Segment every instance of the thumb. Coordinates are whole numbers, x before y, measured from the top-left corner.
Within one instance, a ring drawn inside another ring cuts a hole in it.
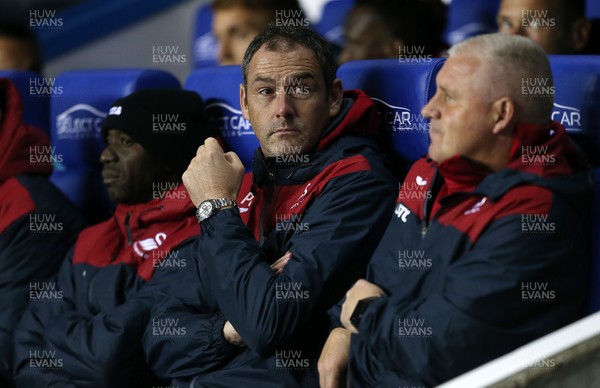
[[[223,151],[223,150],[217,139],[213,137],[208,137],[207,139],[206,137],[204,144],[207,149],[216,150],[220,150],[222,153]]]
[[[238,156],[238,155],[234,152],[231,151],[224,154],[225,159],[231,164],[233,165],[242,166],[243,168],[243,164]]]

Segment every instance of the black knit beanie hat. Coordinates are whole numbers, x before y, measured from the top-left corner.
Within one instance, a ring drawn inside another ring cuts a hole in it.
[[[131,94],[114,102],[107,116],[102,125],[102,134],[105,140],[109,129],[115,129],[125,133],[138,143],[153,157],[178,174],[183,174],[197,150],[207,137],[216,135],[209,128],[208,122],[201,97],[195,92],[176,89],[146,89]]]

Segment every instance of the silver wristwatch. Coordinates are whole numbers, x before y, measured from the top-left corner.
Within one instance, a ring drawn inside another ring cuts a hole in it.
[[[218,199],[209,199],[201,202],[196,212],[196,216],[199,223],[209,218],[213,215],[220,209],[224,207],[232,206],[237,208],[237,204],[235,200],[230,199],[226,198],[222,198]]]

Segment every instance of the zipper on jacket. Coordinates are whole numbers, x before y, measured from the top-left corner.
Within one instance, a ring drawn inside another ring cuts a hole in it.
[[[133,241],[131,230],[129,223],[130,217],[130,213],[127,213],[125,217],[124,222],[126,232],[128,241],[128,245],[132,245],[131,244]]]
[[[267,192],[265,205],[260,215],[259,228],[260,239],[259,240],[259,247],[263,246],[265,240],[264,233],[264,222],[265,216],[270,210],[271,203],[271,199],[273,195],[274,181],[274,173],[271,171],[269,171],[269,181],[267,187]]]
[[[431,183],[428,189],[426,198],[424,202],[423,213],[423,221],[421,229],[421,235],[422,239],[426,236],[429,227],[430,221],[430,213],[434,204],[436,195],[433,194],[439,192],[440,181],[438,175],[438,170],[436,169]]]

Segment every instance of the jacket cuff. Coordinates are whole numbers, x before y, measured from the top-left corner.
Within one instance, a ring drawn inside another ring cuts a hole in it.
[[[340,317],[341,317],[341,306],[343,302],[343,299],[340,303],[333,306],[328,310],[328,313],[330,321],[330,331],[336,328],[343,328]]]
[[[226,340],[223,334],[223,328],[227,320],[221,313],[218,313],[217,319],[214,320],[213,325],[210,331],[210,346],[216,350],[216,354],[220,354],[224,356],[223,358],[227,359],[230,355],[237,354],[241,347],[232,344]]]
[[[389,298],[388,296],[383,296],[373,300],[368,304],[360,321],[358,329],[360,336],[368,333],[370,327],[375,327],[379,326],[377,321],[375,322],[378,318],[382,316],[379,312],[380,309],[384,307],[387,303]]]
[[[234,207],[219,210],[215,214],[204,221],[200,222],[201,232],[202,236],[211,236],[215,230],[218,230],[218,225],[233,217],[237,217],[241,223],[240,214],[238,208]]]

